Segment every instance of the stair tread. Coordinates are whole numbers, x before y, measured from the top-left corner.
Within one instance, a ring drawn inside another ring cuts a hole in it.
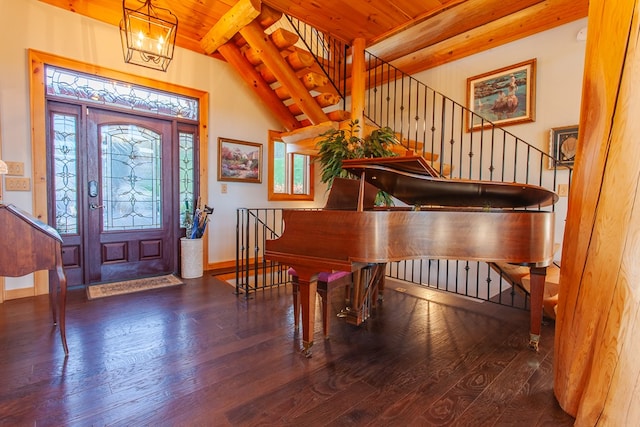
[[[332,129],[337,130],[338,128],[338,123],[333,121],[328,121],[319,124],[298,129],[288,132],[282,133],[280,136],[283,142],[290,144],[295,143],[300,141],[317,137],[322,134]]]
[[[547,274],[545,278],[545,285],[543,301],[543,310],[546,316],[552,319],[556,319],[557,309],[557,295],[559,291],[560,268],[555,265],[553,265],[547,268]],[[522,278],[523,286],[530,293],[530,275],[527,275]]]
[[[550,297],[557,294],[559,290],[560,268],[554,265],[547,268],[547,273],[545,279],[545,291],[544,298]],[[530,274],[526,274],[526,275],[522,277],[522,284],[525,289],[530,293],[530,281],[531,279]]]
[[[516,265],[508,263],[502,262],[497,262],[493,264],[496,264],[502,272],[503,271],[507,275],[519,285],[522,286],[522,277],[529,275],[529,268],[525,266]]]

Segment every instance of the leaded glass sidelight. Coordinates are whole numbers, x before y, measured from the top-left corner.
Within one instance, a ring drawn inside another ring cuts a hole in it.
[[[54,178],[56,213],[56,229],[62,234],[78,234],[78,204],[77,191],[78,185],[77,162],[77,143],[78,135],[77,130],[78,118],[74,115],[55,113],[52,117],[53,128],[54,170]]]
[[[162,198],[161,149],[162,143],[160,134],[137,125],[106,125],[101,127],[102,186],[103,226],[104,231],[116,231],[138,229],[159,229],[162,225]]]
[[[194,190],[194,134],[191,133],[179,132],[179,186],[181,206],[180,207],[180,221],[181,227],[185,227],[190,219],[193,212],[194,206],[196,201],[193,200]]]

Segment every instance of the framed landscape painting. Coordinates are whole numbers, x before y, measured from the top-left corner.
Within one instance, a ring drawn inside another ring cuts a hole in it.
[[[262,169],[262,145],[260,144],[218,137],[218,181],[230,181],[256,183],[261,183]]]
[[[471,111],[467,116],[467,131],[472,131],[490,127],[492,123],[500,127],[527,122],[535,121],[535,105],[536,59],[530,60],[471,77],[467,79],[467,108]]]

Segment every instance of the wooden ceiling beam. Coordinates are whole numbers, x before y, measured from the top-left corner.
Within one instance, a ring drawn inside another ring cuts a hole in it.
[[[435,44],[442,41],[486,24],[494,20],[502,18],[542,2],[544,0],[511,0],[507,2],[503,0],[468,0],[447,8],[423,17],[419,20],[413,21],[413,25],[394,29],[394,35],[383,35],[373,40],[369,41],[367,50],[371,53],[387,62],[400,58],[418,50]]]
[[[588,2],[584,0],[546,0],[535,5],[468,31],[406,55],[390,62],[396,68],[410,75],[442,65],[526,37],[569,23],[587,16],[588,12]],[[367,47],[367,51],[375,54],[375,47]],[[349,76],[346,86],[349,91],[351,79]],[[404,44],[411,44],[405,40]]]
[[[478,34],[473,28],[480,26],[481,31],[487,21],[524,8],[529,4],[540,5],[551,10],[568,10],[568,17],[559,13],[552,17],[557,22],[540,25],[533,15],[525,21],[499,25],[499,29],[511,35],[507,39],[493,32],[483,40],[476,43],[480,51],[559,25],[587,16],[586,10],[589,0],[426,0],[418,2],[414,0],[355,0],[346,7],[343,0],[325,0],[320,9],[315,2],[306,2],[286,0],[268,0],[269,6],[256,0],[241,0],[248,6],[260,4],[260,14],[254,19],[264,28],[279,19],[283,11],[340,40],[350,43],[356,38],[366,38],[367,50],[388,62],[398,59],[405,63],[410,62],[413,73],[434,67],[430,60],[437,59],[439,65],[474,53],[472,42],[465,37],[469,30],[474,37]],[[208,35],[215,23],[236,5],[236,0],[213,1],[187,0],[177,2],[169,0],[154,0],[154,5],[171,9],[178,17],[180,23],[176,41],[177,46],[203,54],[202,40],[216,35]],[[122,0],[37,0],[51,5],[116,26],[122,18]],[[209,55],[217,43],[210,40],[205,43]],[[443,43],[445,37],[455,37],[451,42]],[[392,15],[398,20],[393,23],[387,22]],[[217,50],[211,56],[221,58]],[[412,49],[419,49],[418,54],[412,55]],[[394,16],[395,9],[403,13]],[[244,15],[237,19],[248,19]],[[389,29],[384,24],[392,24]],[[401,49],[397,54],[393,49]],[[223,40],[227,37],[222,32]]]
[[[391,62],[394,66],[408,74],[412,74],[469,56],[526,37],[527,37],[588,16],[588,2],[583,0],[547,0],[525,9],[430,46],[417,51]]]
[[[210,54],[214,53],[218,48],[226,43],[234,37],[240,30],[251,22],[260,15],[261,9],[261,0],[239,0],[209,31],[202,39],[200,44],[205,53]]]

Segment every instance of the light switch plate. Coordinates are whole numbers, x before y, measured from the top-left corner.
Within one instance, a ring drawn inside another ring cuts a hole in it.
[[[18,162],[6,161],[5,163],[7,164],[8,170],[8,175],[19,176],[23,176],[24,174],[24,163],[22,162]]]
[[[558,190],[557,192],[559,197],[567,197],[568,195],[568,184],[559,184],[558,186]]]
[[[31,191],[30,178],[26,177],[11,177],[7,176],[5,179],[5,191]]]

